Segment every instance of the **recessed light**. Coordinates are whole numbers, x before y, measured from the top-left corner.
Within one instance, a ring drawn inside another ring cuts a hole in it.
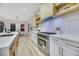
[[[26,8],[22,8],[22,11],[26,12]]]

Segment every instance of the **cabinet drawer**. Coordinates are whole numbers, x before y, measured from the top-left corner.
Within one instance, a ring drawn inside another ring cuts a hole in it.
[[[61,45],[68,46],[75,48],[79,48],[79,43],[71,41],[65,39],[59,38],[54,38],[54,40],[53,38],[51,42],[53,42]]]
[[[65,44],[68,46],[74,47],[75,48],[79,48],[79,43],[68,41],[67,40]]]
[[[51,42],[56,43],[61,45],[65,45],[66,42],[64,40],[60,38],[54,38],[54,40],[53,38]]]

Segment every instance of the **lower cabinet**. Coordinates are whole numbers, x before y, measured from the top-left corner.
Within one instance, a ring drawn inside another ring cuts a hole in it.
[[[61,51],[59,50],[61,50],[61,46],[58,44],[53,40],[51,40],[50,45],[50,56],[60,56],[61,55]]]
[[[54,45],[50,48],[52,48],[52,50],[50,53],[52,57],[52,55],[55,56],[60,56],[60,48],[62,48],[57,45]]]
[[[63,48],[63,52],[62,50],[63,56],[79,56],[79,51],[68,48]]]
[[[79,56],[79,43],[75,43],[71,41],[67,41],[63,39],[53,38],[55,39],[51,40],[50,49],[50,56]]]
[[[33,32],[31,34],[31,38],[34,43],[37,44],[37,33]]]

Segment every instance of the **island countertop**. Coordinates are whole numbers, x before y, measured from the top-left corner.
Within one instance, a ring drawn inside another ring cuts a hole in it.
[[[10,47],[10,46],[15,39],[16,37],[19,33],[20,32],[13,32],[9,33],[14,35],[12,36],[0,37],[0,48],[3,48]],[[5,33],[1,33],[0,35],[3,34]]]

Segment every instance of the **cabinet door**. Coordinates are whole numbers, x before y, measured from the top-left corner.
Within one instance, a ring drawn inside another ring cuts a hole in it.
[[[79,56],[79,51],[71,49],[66,47],[67,48],[63,48],[63,50],[62,53],[63,51],[63,56]]]
[[[52,37],[54,38],[49,38],[51,39],[50,42],[50,56],[60,56],[61,54],[61,47],[57,42],[56,38]]]
[[[44,19],[49,16],[52,16],[53,10],[53,4],[51,3],[47,3],[45,4],[41,4],[40,12],[41,16],[41,19]]]
[[[61,47],[59,45],[55,44],[53,44],[50,48],[50,55],[53,56],[60,56],[61,54]]]
[[[37,34],[35,33],[33,33],[33,40],[37,45]]]
[[[54,45],[54,55],[56,56],[60,56],[61,54],[61,50],[60,52],[61,48],[61,47],[57,45]]]

